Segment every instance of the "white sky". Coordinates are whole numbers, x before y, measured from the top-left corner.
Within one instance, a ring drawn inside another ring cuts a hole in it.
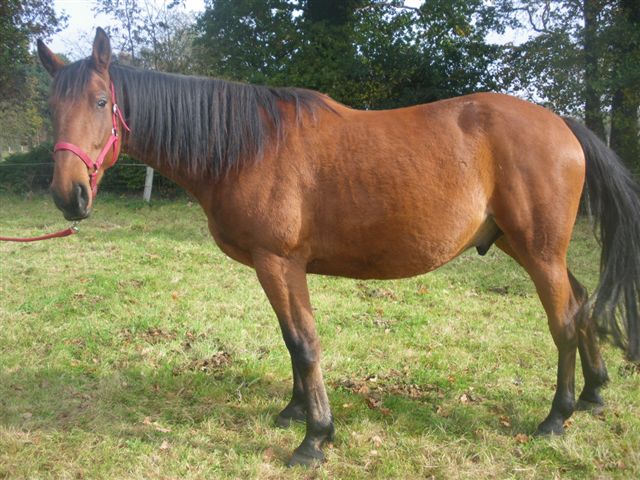
[[[97,15],[92,11],[96,0],[53,0],[54,7],[57,13],[65,13],[69,17],[66,29],[52,37],[47,44],[55,53],[67,54],[73,60],[89,55],[94,34],[97,27],[105,27],[109,25],[110,20],[108,16],[102,15]],[[185,5],[186,11],[200,12],[204,10],[204,0],[186,0]],[[169,0],[155,0],[158,4],[169,3]]]

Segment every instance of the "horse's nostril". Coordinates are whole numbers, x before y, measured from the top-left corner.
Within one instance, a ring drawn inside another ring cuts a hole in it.
[[[89,198],[88,192],[86,187],[82,184],[76,184],[75,188],[76,190],[77,207],[79,212],[86,212],[88,206]]]

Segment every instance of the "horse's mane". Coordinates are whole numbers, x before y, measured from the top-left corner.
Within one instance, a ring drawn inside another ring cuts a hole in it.
[[[303,112],[313,114],[318,108],[331,109],[323,95],[310,90],[291,88],[274,88],[233,82],[211,78],[162,73],[111,63],[110,72],[119,104],[131,129],[129,144],[133,151],[155,156],[157,162],[164,162],[171,168],[185,168],[191,174],[223,174],[260,158],[268,140],[279,141],[286,133],[284,104],[294,104],[296,116],[293,125]],[[78,98],[86,88],[91,74],[91,59],[85,59],[66,66],[56,74],[52,89],[52,101],[63,98]]]

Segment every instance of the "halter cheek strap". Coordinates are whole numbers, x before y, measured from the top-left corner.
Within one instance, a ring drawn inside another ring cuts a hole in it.
[[[54,145],[54,153],[63,150],[72,152],[84,162],[88,169],[93,198],[95,198],[97,191],[97,175],[102,165],[107,154],[111,148],[113,149],[114,163],[117,161],[116,155],[119,147],[118,120],[126,130],[130,132],[130,130],[122,115],[121,111],[118,106],[116,100],[113,82],[110,83],[112,107],[112,130],[111,135],[99,154],[95,162],[79,147],[69,142],[59,142]]]

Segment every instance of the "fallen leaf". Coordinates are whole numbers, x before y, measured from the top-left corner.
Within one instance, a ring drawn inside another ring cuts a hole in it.
[[[444,407],[440,406],[438,406],[436,410],[436,414],[442,417],[447,418],[450,414]]]
[[[508,417],[504,416],[501,416],[499,420],[501,425],[504,427],[509,428],[511,427],[511,423]]]
[[[161,450],[168,450],[170,447],[170,445],[168,441],[166,440],[164,440],[161,444],[159,448]]]
[[[521,433],[520,433],[514,436],[517,443],[524,444],[528,442],[530,438],[529,437],[528,435]]]
[[[272,447],[268,447],[263,453],[262,458],[264,462],[270,462],[276,458],[276,454],[273,448]]]
[[[375,435],[371,437],[371,440],[375,447],[378,448],[383,444],[382,438],[380,436],[376,435]]]
[[[364,395],[368,394],[370,390],[368,386],[367,385],[363,385],[359,387],[356,392],[359,394]]]
[[[370,397],[366,397],[368,398],[365,398],[365,402],[370,409],[376,409],[380,407],[381,405],[381,401]]]

